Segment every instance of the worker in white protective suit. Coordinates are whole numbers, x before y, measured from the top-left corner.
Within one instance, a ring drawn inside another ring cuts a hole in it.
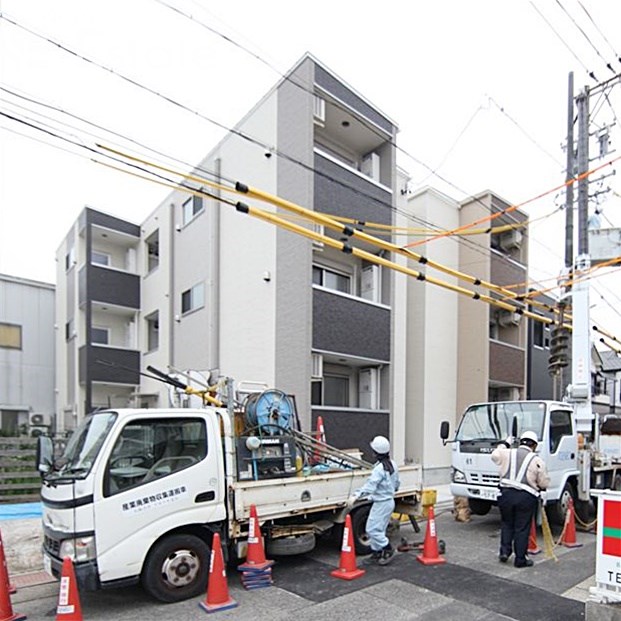
[[[350,509],[360,497],[368,497],[373,503],[367,519],[366,532],[370,540],[370,545],[372,552],[371,560],[381,565],[387,565],[395,553],[386,534],[388,525],[395,506],[394,495],[399,488],[400,482],[398,471],[396,464],[390,457],[390,443],[388,439],[382,436],[377,436],[369,443],[377,460],[370,475],[364,485],[350,496],[346,504]]]

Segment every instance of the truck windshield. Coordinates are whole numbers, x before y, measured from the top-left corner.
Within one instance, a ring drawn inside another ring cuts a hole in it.
[[[76,478],[82,478],[87,476],[117,416],[115,412],[106,411],[87,416],[74,432],[68,442],[64,453],[60,461],[61,465],[57,472],[60,477],[68,476]]]
[[[493,441],[501,440],[515,433],[518,437],[526,430],[534,431],[541,441],[544,426],[545,414],[545,404],[540,402],[495,402],[474,405],[467,409],[458,428],[456,439],[462,441],[484,440]],[[516,423],[514,428],[514,419]]]

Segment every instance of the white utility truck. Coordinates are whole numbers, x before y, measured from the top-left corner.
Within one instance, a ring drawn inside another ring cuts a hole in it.
[[[188,409],[131,409],[100,411],[87,416],[71,437],[61,459],[51,458],[51,438],[40,438],[38,462],[43,475],[41,496],[43,508],[44,559],[47,572],[59,577],[64,556],[72,557],[79,585],[89,590],[141,583],[152,596],[164,602],[173,602],[203,594],[207,584],[212,534],[219,532],[229,562],[245,557],[251,506],[256,508],[269,555],[305,554],[315,546],[316,536],[338,530],[345,521],[347,497],[367,479],[371,465],[355,455],[329,447],[294,427],[295,400],[278,390],[266,390],[251,397],[241,411],[223,407]],[[401,488],[397,495],[397,512],[414,516],[419,510],[421,486],[420,466],[400,467]],[[365,528],[370,504],[362,502],[351,510],[354,538],[359,554],[368,550]]]
[[[575,503],[576,515],[586,521],[592,513],[591,489],[621,489],[621,417],[609,415],[602,420],[596,419],[596,432],[587,437],[578,432],[573,404],[551,401],[510,401],[473,404],[467,408],[460,421],[454,438],[449,440],[449,424],[446,420],[441,426],[441,438],[452,445],[451,491],[454,496],[468,497],[471,510],[474,514],[485,515],[496,502],[499,491],[498,467],[492,462],[491,453],[498,444],[510,436],[517,439],[526,430],[535,432],[539,440],[537,451],[546,464],[551,481],[546,497],[550,519],[557,523],[563,524],[570,497]]]

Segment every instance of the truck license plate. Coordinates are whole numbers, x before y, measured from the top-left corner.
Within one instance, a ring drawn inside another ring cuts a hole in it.
[[[497,498],[499,489],[495,488],[490,488],[488,489],[482,489],[480,495],[480,497],[486,499],[495,501]]]

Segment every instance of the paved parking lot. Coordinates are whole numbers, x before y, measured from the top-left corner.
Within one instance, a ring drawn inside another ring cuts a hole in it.
[[[358,566],[368,569],[363,577],[349,582],[333,578],[329,572],[339,565],[339,550],[323,542],[310,555],[278,559],[273,570],[274,586],[246,592],[234,569],[229,569],[227,582],[230,594],[239,604],[235,609],[214,613],[216,617],[250,621],[290,619],[294,617],[297,621],[354,618],[358,621],[389,618],[396,621],[410,619],[477,621],[516,620],[571,621],[585,618],[584,605],[595,569],[595,535],[578,532],[579,548],[555,547],[556,560],[543,558],[543,553],[534,557],[535,567],[517,570],[510,564],[501,564],[497,561],[500,520],[495,508],[487,517],[474,517],[470,523],[457,523],[446,506],[435,513],[438,537],[446,542],[446,564],[426,567],[416,560],[416,551],[399,553],[388,567],[366,566],[362,558],[357,558]],[[204,598],[166,605],[153,601],[138,587],[80,594],[85,620],[173,619],[180,621],[202,618],[206,613],[197,606]],[[42,585],[20,587],[12,599],[14,610],[33,619],[54,618],[58,591],[57,583]],[[422,543],[426,527],[422,522],[422,533],[416,534],[408,523],[393,535],[393,543],[398,544],[401,537]]]

